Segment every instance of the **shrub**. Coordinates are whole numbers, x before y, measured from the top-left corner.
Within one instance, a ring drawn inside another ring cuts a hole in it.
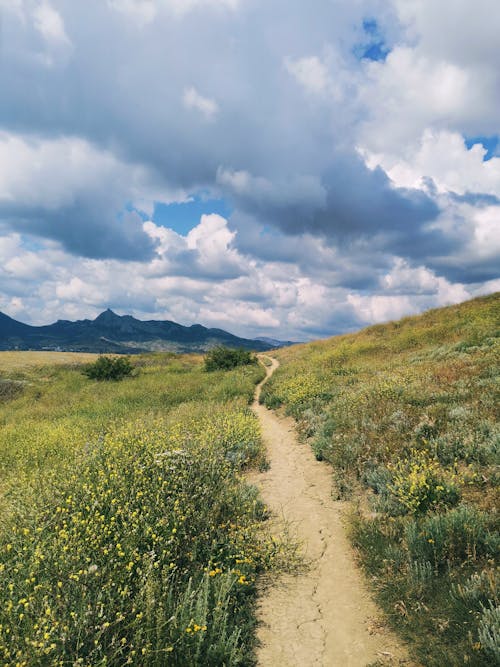
[[[249,365],[257,363],[257,358],[249,351],[242,348],[233,349],[222,346],[217,346],[208,352],[205,358],[205,371],[230,370],[239,366]]]
[[[431,516],[421,521],[413,520],[406,528],[406,540],[411,560],[428,561],[433,562],[436,568],[440,568],[449,563],[461,563],[488,555],[494,555],[498,548],[498,536],[489,531],[489,522],[487,514],[472,507],[462,506],[443,514]]]
[[[83,373],[89,378],[101,381],[106,380],[112,380],[117,381],[131,375],[134,367],[130,361],[129,357],[115,357],[101,356],[93,363],[89,364],[84,368]]]
[[[461,497],[456,481],[455,476],[443,469],[437,460],[430,457],[428,453],[412,449],[410,459],[400,459],[394,464],[389,464],[388,468],[392,474],[392,482],[386,487],[404,513],[421,514],[439,505],[444,506],[456,505]]]
[[[462,600],[469,607],[479,604],[483,606],[488,604],[490,600],[495,600],[498,604],[499,600],[498,597],[500,594],[500,571],[492,568],[486,569],[479,572],[474,572],[468,579],[461,583],[453,584],[451,588],[451,594],[454,599]]]
[[[425,589],[435,576],[435,572],[432,564],[428,561],[422,562],[417,560],[409,564],[407,576],[409,587],[416,596],[421,595]]]
[[[22,382],[17,381],[7,380],[0,379],[0,402],[6,402],[15,398],[23,392],[23,386]]]
[[[500,607],[495,605],[490,601],[489,605],[483,609],[479,624],[479,636],[480,644],[482,648],[496,664],[500,664]]]

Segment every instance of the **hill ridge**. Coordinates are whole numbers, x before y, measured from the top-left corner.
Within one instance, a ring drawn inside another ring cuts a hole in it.
[[[108,307],[93,320],[85,319],[73,321],[60,319],[49,325],[36,326],[28,325],[0,312],[0,350],[43,350],[112,353],[136,353],[148,351],[203,352],[219,344],[231,347],[241,347],[258,351],[265,351],[277,346],[260,340],[243,338],[219,328],[209,328],[199,324],[185,326],[170,320],[140,320],[131,315],[119,315]]]

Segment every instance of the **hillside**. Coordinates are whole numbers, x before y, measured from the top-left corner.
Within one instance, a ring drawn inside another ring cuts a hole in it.
[[[498,559],[499,453],[500,437],[498,406],[500,297],[498,293],[454,306],[430,311],[422,315],[367,328],[360,332],[277,351],[281,366],[261,393],[267,407],[280,408],[295,418],[301,437],[310,443],[317,458],[333,465],[334,489],[337,498],[351,500],[350,535],[377,598],[392,625],[411,646],[415,659],[426,666],[461,665],[489,666],[500,662],[500,627]]]
[[[96,382],[83,375],[80,355],[62,355],[67,363],[52,365],[53,354],[16,352],[17,365],[7,371],[21,391],[0,396],[0,653],[1,665],[136,665],[140,667],[246,665],[254,664],[256,578],[263,572],[275,576],[285,551],[266,528],[267,513],[254,487],[247,485],[242,472],[265,465],[265,453],[258,421],[248,407],[264,369],[254,363],[227,371],[206,372],[200,355],[147,354],[133,357],[134,375],[120,382]]]
[[[221,329],[204,327],[198,324],[187,327],[172,321],[141,321],[129,315],[120,316],[108,309],[93,320],[86,319],[75,321],[59,320],[51,325],[41,326],[31,326],[17,321],[0,312],[0,350],[54,350],[99,353],[136,353],[148,351],[193,352],[203,352],[217,345],[222,345],[233,348],[241,347],[258,351],[264,351],[280,345],[279,341],[270,342],[241,338]]]

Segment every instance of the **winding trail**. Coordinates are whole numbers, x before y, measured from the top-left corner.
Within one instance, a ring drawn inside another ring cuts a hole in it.
[[[273,364],[266,368],[266,378],[257,386],[253,408],[260,421],[271,469],[252,480],[260,487],[264,501],[273,513],[276,531],[283,530],[284,522],[289,525],[302,546],[302,554],[309,567],[297,575],[284,575],[264,592],[259,602],[258,664],[263,667],[363,667],[372,664],[410,665],[405,651],[381,621],[380,612],[372,601],[355,563],[342,521],[342,503],[331,499],[332,476],[327,465],[316,460],[310,448],[297,442],[293,420],[280,418],[259,403],[261,388],[279,365],[277,360],[267,357]]]

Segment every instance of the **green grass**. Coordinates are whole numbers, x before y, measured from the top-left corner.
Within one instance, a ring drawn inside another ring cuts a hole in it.
[[[224,372],[205,373],[200,358],[157,354],[137,357],[138,375],[113,384],[91,381],[82,374],[80,366],[15,364],[16,382],[22,383],[23,391],[0,403],[1,442],[0,453],[0,663],[7,665],[253,665],[255,583],[260,572],[280,566],[286,547],[275,542],[262,527],[267,515],[255,489],[246,483],[241,472],[248,467],[266,464],[257,420],[248,408],[256,382],[263,376],[263,368],[255,366]],[[12,367],[3,373],[12,379]]]
[[[492,665],[499,661],[498,558],[499,455],[500,437],[498,406],[500,295],[496,294],[454,306],[370,328],[357,333],[277,351],[281,366],[262,392],[262,401],[273,408],[280,407],[295,418],[301,435],[310,442],[317,457],[333,464],[336,495],[355,500],[351,536],[379,601],[396,629],[410,642],[416,659],[427,665]],[[457,595],[455,591],[470,588],[477,577],[488,583],[476,598]]]

